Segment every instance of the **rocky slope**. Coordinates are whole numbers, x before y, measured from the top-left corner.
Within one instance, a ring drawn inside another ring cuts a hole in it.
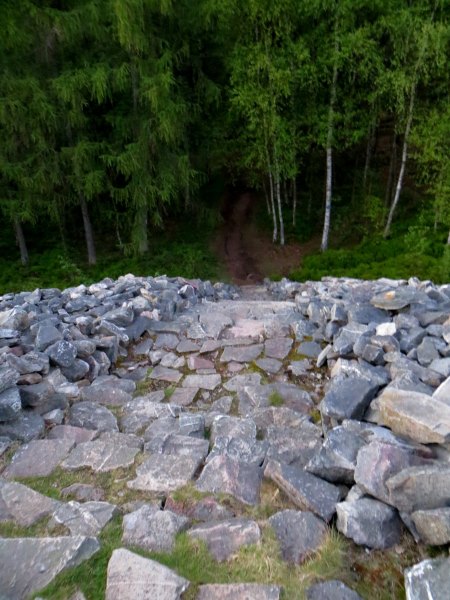
[[[302,284],[287,281],[243,288],[178,279],[125,277],[85,287],[6,295],[0,298],[0,524],[6,533],[0,540],[0,598],[22,599],[41,590],[65,570],[88,561],[100,550],[99,536],[108,523],[121,520],[122,542],[112,551],[107,568],[105,597],[110,600],[144,598],[252,599],[290,597],[279,581],[197,585],[138,551],[172,553],[182,531],[191,541],[202,540],[217,563],[232,561],[241,548],[263,546],[265,530],[275,535],[283,561],[297,566],[321,551],[333,528],[369,552],[399,547],[402,539],[413,538],[420,548],[438,546],[443,556],[409,565],[404,575],[407,599],[446,599],[450,585],[450,559],[445,548],[450,542],[450,285],[436,286],[430,282],[381,280],[370,282],[333,278]],[[306,598],[353,599],[362,597],[340,581],[317,582],[306,591]],[[263,497],[268,487],[284,501],[267,506]],[[264,502],[266,514],[257,513]]]

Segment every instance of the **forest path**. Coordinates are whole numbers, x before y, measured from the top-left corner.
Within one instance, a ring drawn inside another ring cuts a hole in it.
[[[213,247],[230,280],[237,285],[245,285],[261,283],[265,277],[288,276],[291,271],[299,267],[302,257],[320,248],[320,238],[314,238],[305,243],[289,242],[283,247],[272,242],[270,233],[258,227],[254,219],[258,199],[256,195],[248,191],[229,196],[226,200],[222,213],[224,221],[214,242]]]

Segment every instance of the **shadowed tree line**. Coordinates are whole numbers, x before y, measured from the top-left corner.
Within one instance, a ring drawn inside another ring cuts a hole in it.
[[[328,248],[336,191],[345,182],[349,214],[381,214],[383,236],[389,237],[406,182],[425,190],[436,227],[450,229],[449,1],[443,0],[209,0],[3,0],[0,15],[0,214],[4,227],[14,228],[23,265],[29,261],[23,226],[41,228],[46,221],[57,227],[63,247],[67,242],[69,221],[83,227],[89,264],[96,264],[96,230],[108,231],[124,252],[147,253],[149,234],[168,220],[189,218],[198,209],[200,188],[219,173],[232,181],[244,181],[263,196],[273,223],[273,241],[285,244],[285,220],[319,216],[322,221],[322,251]]]

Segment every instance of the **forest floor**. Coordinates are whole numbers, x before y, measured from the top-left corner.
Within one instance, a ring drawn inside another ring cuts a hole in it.
[[[301,263],[302,257],[317,251],[320,246],[320,237],[315,237],[305,243],[291,242],[281,246],[272,242],[271,233],[259,227],[255,221],[257,197],[248,191],[225,199],[222,214],[224,221],[213,242],[212,248],[223,267],[225,273],[232,282],[239,285],[259,283],[266,277],[273,279],[278,279],[283,276],[287,277],[291,271],[298,269]]]

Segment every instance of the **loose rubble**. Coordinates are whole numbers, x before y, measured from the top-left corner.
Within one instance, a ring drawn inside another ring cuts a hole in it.
[[[127,276],[66,290],[45,289],[0,296],[0,522],[16,527],[45,527],[51,537],[0,537],[0,597],[22,600],[43,588],[63,570],[87,560],[99,549],[102,530],[115,520],[122,520],[122,548],[114,549],[108,565],[105,597],[109,600],[154,597],[176,600],[189,588],[189,581],[157,562],[135,554],[126,547],[170,554],[180,533],[204,544],[215,561],[231,561],[239,549],[264,543],[264,530],[272,530],[284,561],[298,565],[320,550],[333,528],[365,549],[389,549],[399,544],[403,536],[413,535],[418,544],[441,547],[450,543],[450,285],[435,286],[432,282],[325,278],[320,282],[266,282],[264,287],[249,289],[180,278]],[[407,599],[441,600],[450,588],[448,557],[411,564],[404,574]],[[280,586],[237,583],[200,585],[196,599],[280,598]],[[286,500],[286,507],[258,520],[244,515],[260,505],[263,486],[271,484]],[[360,598],[356,592],[339,581],[316,582],[307,590],[307,598]],[[56,472],[69,478],[56,499],[33,490],[33,481],[53,477]],[[109,477],[122,490],[113,504],[99,482]]]

